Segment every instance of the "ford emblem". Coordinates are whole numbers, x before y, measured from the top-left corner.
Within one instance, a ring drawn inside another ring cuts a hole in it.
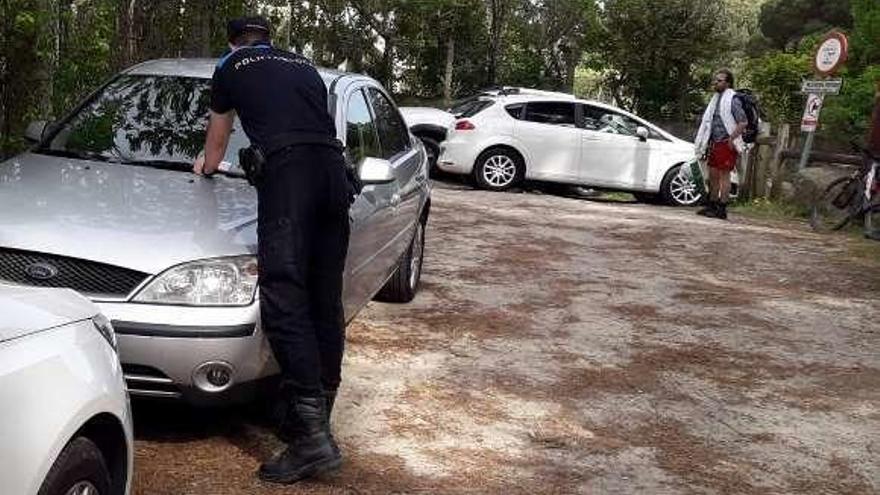
[[[48,280],[57,276],[59,272],[57,268],[50,264],[46,263],[34,263],[27,266],[25,270],[26,274],[31,278],[37,280]]]

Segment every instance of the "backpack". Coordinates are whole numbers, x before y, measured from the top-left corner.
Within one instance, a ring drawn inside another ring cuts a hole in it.
[[[759,128],[761,120],[761,112],[758,104],[758,100],[751,90],[747,89],[740,89],[736,91],[736,97],[740,102],[748,120],[747,126],[742,135],[743,141],[750,144],[755,142],[759,133]]]

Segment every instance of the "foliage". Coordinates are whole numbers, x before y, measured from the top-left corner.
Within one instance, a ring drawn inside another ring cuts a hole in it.
[[[790,48],[796,45],[804,35],[824,32],[834,27],[847,28],[852,25],[852,18],[850,8],[850,0],[772,0],[762,6],[760,13],[760,27],[764,37],[770,41],[773,48],[780,49]]]
[[[809,55],[802,53],[771,52],[758,58],[750,59],[747,68],[751,83],[751,87],[759,96],[760,105],[768,120],[775,123],[793,122],[800,117],[804,103],[804,97],[800,93],[802,81],[810,76],[811,72],[810,59]]]
[[[405,100],[447,102],[494,84],[515,85],[561,90],[613,102],[651,118],[689,122],[703,111],[710,75],[721,65],[733,68],[740,84],[755,88],[771,120],[796,120],[801,108],[800,79],[809,76],[808,58],[817,40],[829,27],[851,28],[852,52],[842,96],[827,99],[822,131],[835,136],[864,131],[873,82],[880,64],[880,2],[873,0],[619,0],[262,0],[3,0],[0,21],[0,157],[22,148],[21,136],[29,119],[58,118],[116,71],[147,59],[163,57],[217,57],[226,50],[225,19],[249,12],[266,14],[274,27],[275,44],[309,55],[318,65],[370,74]]]
[[[604,5],[598,55],[590,60],[595,69],[611,68],[607,83],[617,104],[650,117],[675,115],[684,120],[700,110],[706,80],[697,76],[696,68],[713,60],[726,46],[724,11],[722,3],[712,0],[668,0],[660,9],[654,0],[607,0]]]

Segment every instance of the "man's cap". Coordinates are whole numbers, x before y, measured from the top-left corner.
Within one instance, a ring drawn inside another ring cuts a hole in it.
[[[263,32],[268,36],[270,32],[270,27],[268,22],[265,18],[258,16],[249,16],[229,20],[227,24],[227,32],[228,40],[232,41],[239,36],[246,32]]]

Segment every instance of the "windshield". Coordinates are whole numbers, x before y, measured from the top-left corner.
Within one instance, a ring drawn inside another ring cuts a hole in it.
[[[122,76],[112,82],[95,97],[51,134],[49,141],[43,143],[36,152],[111,162],[151,165],[190,171],[193,160],[203,149],[206,129],[210,94],[210,80],[175,76]],[[237,167],[239,149],[249,143],[236,117],[225,160]]]

